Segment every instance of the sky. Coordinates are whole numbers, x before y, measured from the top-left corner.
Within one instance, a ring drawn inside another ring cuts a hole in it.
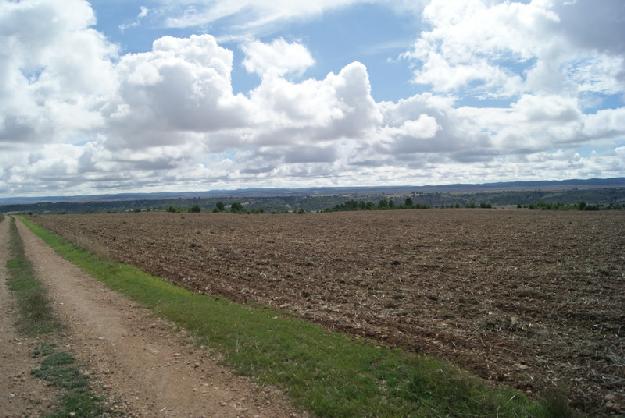
[[[0,0],[0,193],[1,197],[163,191],[196,191],[253,187],[284,187],[412,185],[604,177],[625,177],[625,0],[542,0],[520,1],[474,0],[175,0]]]

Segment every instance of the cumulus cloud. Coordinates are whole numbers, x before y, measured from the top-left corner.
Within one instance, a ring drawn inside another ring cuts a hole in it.
[[[331,73],[321,80],[310,79],[297,83],[278,78],[263,79],[260,85],[250,93],[250,98],[259,113],[263,110],[264,117],[258,129],[260,133],[258,137],[261,142],[265,141],[283,143],[287,141],[318,141],[345,138],[363,139],[382,119],[377,105],[371,95],[371,88],[366,68],[362,63],[354,62],[346,66],[337,74]]]
[[[119,94],[117,99],[110,104],[108,118],[113,135],[112,140],[134,147],[173,144],[189,137],[185,133],[210,132],[228,128],[243,127],[250,123],[251,112],[247,98],[240,94],[233,94],[231,82],[233,52],[219,46],[215,38],[209,35],[193,36],[186,38],[164,37],[156,40],[150,52],[124,55],[115,67],[119,78]]]
[[[430,1],[422,12],[427,26],[405,58],[414,66],[414,81],[432,89],[394,101],[374,101],[367,67],[357,60],[318,78],[305,77],[316,61],[304,43],[277,38],[264,41],[246,39],[240,46],[245,71],[260,75],[260,82],[247,93],[234,93],[232,78],[234,52],[209,34],[157,38],[148,51],[124,54],[93,27],[96,16],[86,0],[35,0],[28,2],[0,2],[0,193],[10,194],[135,190],[188,189],[248,186],[290,186],[433,183],[545,178],[616,176],[625,175],[625,157],[621,140],[625,137],[625,107],[587,109],[587,95],[625,94],[623,81],[624,33],[618,17],[625,17],[621,3],[609,0],[596,7],[584,1],[573,2],[534,0],[526,3],[471,0],[466,2]],[[246,14],[248,26],[318,14],[354,3],[350,1],[313,3],[185,1],[187,13],[171,17],[180,26]],[[507,99],[496,106],[467,105],[467,97]],[[153,15],[150,10],[140,10],[137,20]],[[595,147],[602,150],[600,154],[586,151]],[[591,23],[584,26],[583,13]]]
[[[435,154],[446,155],[456,160],[470,160],[486,158],[490,158],[492,145],[488,136],[482,133],[479,126],[474,126],[471,118],[464,115],[459,110],[455,108],[453,99],[443,98],[428,93],[416,95],[394,102],[385,102],[380,104],[384,119],[383,127],[379,131],[381,140],[377,143],[376,148],[384,153],[405,158],[411,154]]]
[[[429,139],[433,138],[439,129],[439,125],[434,117],[422,113],[416,120],[405,120],[400,127],[391,127],[385,128],[386,133],[389,135],[403,136],[416,139]]]
[[[622,1],[611,0],[599,3],[583,0],[570,2],[561,0],[533,0],[527,3],[474,0],[463,2],[449,2],[442,0],[432,0],[423,11],[423,17],[431,29],[421,33],[412,50],[404,56],[415,60],[414,82],[431,86],[437,92],[447,92],[472,90],[473,94],[484,96],[510,97],[529,92],[545,94],[574,94],[588,92],[609,94],[622,91],[623,59],[624,13]]]
[[[95,22],[94,14],[88,3],[81,0],[71,0],[61,3],[51,0],[38,0],[30,2],[0,2],[0,141],[52,141],[77,130],[87,130],[101,125],[103,121],[98,109],[110,99],[116,87],[116,79],[112,61],[117,55],[117,48],[106,40],[101,34],[89,27]]]
[[[593,114],[588,114],[583,116],[584,126],[584,132],[588,137],[597,138],[607,137],[607,138],[625,135],[625,108],[621,107],[616,109],[602,109]]]
[[[554,122],[566,122],[579,119],[581,115],[578,102],[575,98],[556,96],[545,96],[523,95],[519,100],[511,105],[511,109],[523,116],[526,121],[531,122],[549,121]]]
[[[306,47],[300,43],[296,42],[289,43],[282,38],[278,38],[269,43],[265,43],[258,41],[249,42],[243,45],[242,49],[246,56],[242,64],[248,72],[259,74],[261,77],[268,76],[283,76],[293,73],[301,75],[307,69],[314,64],[314,60]]]

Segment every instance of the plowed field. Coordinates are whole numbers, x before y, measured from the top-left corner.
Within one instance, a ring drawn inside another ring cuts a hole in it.
[[[574,406],[591,414],[625,413],[625,212],[607,211],[602,212],[505,210],[456,210],[405,210],[296,215],[160,214],[53,215],[34,217],[36,222],[98,253],[133,264],[198,292],[223,295],[237,301],[270,305],[329,326],[414,350],[444,357],[494,382],[504,382],[535,395],[554,386],[567,392]]]

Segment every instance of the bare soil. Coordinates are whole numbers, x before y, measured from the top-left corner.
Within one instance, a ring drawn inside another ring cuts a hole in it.
[[[196,291],[222,295],[237,301],[275,306],[330,327],[373,338],[387,344],[445,357],[491,381],[509,384],[535,396],[554,386],[567,392],[575,407],[593,415],[625,414],[625,211],[592,212],[509,210],[399,210],[298,215],[152,214],[61,215],[36,217],[36,222],[96,252],[135,265]]]
[[[67,347],[87,368],[88,372],[104,391],[113,408],[123,411],[124,415],[147,417],[286,417],[299,415],[276,389],[259,387],[247,378],[237,376],[218,364],[218,358],[202,348],[194,345],[190,338],[170,324],[155,317],[146,309],[138,306],[122,296],[110,290],[58,255],[25,227],[18,223],[19,231],[23,238],[27,257],[32,261],[37,275],[48,289],[55,311],[67,328]]]

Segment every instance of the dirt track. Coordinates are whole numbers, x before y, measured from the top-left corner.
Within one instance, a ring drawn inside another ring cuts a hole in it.
[[[122,214],[39,216],[36,221],[89,249],[125,261],[199,292],[221,294],[238,301],[267,304],[332,327],[447,358],[495,382],[503,382],[536,395],[547,388],[560,387],[568,392],[575,406],[594,416],[625,412],[625,224],[625,211],[582,212],[578,211],[486,210],[398,210],[299,215],[161,214]]]
[[[107,397],[122,410],[135,416],[155,417],[160,416],[191,417],[276,417],[296,415],[283,396],[275,390],[259,387],[247,379],[235,375],[219,365],[205,350],[194,347],[189,338],[180,332],[176,333],[172,325],[157,319],[148,311],[107,288],[57,255],[20,223],[18,229],[23,238],[27,255],[33,263],[37,274],[49,290],[55,311],[67,326],[68,347],[87,368],[92,376],[104,390]],[[5,341],[6,329],[3,322],[1,341]],[[29,372],[29,364],[20,365]],[[3,308],[3,321],[7,318]],[[2,293],[2,303],[7,298]],[[0,247],[0,252],[4,253],[4,247]]]
[[[0,417],[40,416],[44,415],[51,410],[56,394],[54,390],[47,386],[41,381],[32,377],[30,372],[36,365],[36,360],[32,358],[31,353],[37,343],[36,338],[27,338],[18,334],[14,325],[17,315],[13,301],[6,283],[7,277],[6,264],[8,256],[8,245],[9,219],[4,220],[0,222]]]

